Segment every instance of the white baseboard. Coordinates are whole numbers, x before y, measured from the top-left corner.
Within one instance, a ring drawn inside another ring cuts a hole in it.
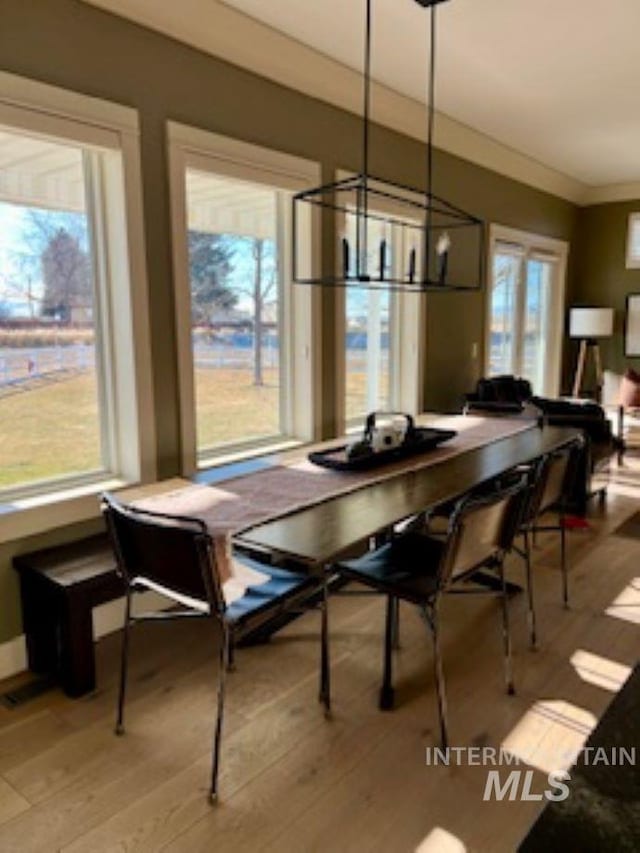
[[[27,670],[27,663],[26,640],[25,635],[21,634],[4,643],[0,644],[0,680],[19,674]],[[93,634],[96,641],[105,636],[121,629],[124,621],[124,598],[120,598],[97,607],[93,609]],[[171,602],[156,593],[149,592],[135,595],[133,599],[133,613],[165,609],[171,606]]]
[[[0,679],[5,679],[22,672],[27,669],[27,664],[26,641],[24,634],[21,634],[4,643],[0,644]]]

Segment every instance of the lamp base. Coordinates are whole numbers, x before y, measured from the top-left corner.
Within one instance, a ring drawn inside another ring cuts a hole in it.
[[[587,355],[590,350],[593,354],[596,375],[597,393],[597,401],[600,402],[600,397],[603,385],[603,375],[599,344],[597,339],[591,339],[583,338],[580,342],[580,350],[573,385],[572,396],[576,398],[580,398],[580,392],[582,385],[587,359]]]

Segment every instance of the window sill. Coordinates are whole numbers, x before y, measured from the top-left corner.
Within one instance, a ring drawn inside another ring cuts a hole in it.
[[[89,484],[77,485],[43,494],[14,498],[0,503],[0,542],[7,542],[43,533],[72,524],[97,519],[99,515],[98,497],[103,491],[119,489],[127,484],[119,478],[106,478]]]
[[[138,487],[119,478],[107,478],[35,495],[19,497],[8,497],[4,502],[0,497],[0,543],[10,542],[44,533],[70,525],[99,519],[98,496],[105,491],[125,491],[120,493],[123,499],[132,500],[154,492],[158,487],[157,483]],[[228,478],[242,472],[233,470],[244,462],[250,463],[252,459],[269,465],[268,456],[302,446],[304,442],[297,440],[279,438],[273,441],[247,448],[226,448],[218,454],[212,454],[199,462],[199,471],[193,480],[206,483]],[[184,486],[189,481],[179,478],[161,483],[163,488]]]
[[[250,445],[222,447],[218,451],[212,450],[198,459],[198,474],[204,475],[212,469],[270,455],[303,446],[305,442],[280,436],[260,443],[254,443]]]

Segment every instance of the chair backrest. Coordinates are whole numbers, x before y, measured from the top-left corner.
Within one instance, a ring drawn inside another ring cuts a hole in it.
[[[476,392],[479,400],[485,402],[519,403],[526,402],[532,395],[531,385],[527,380],[510,375],[478,379]]]
[[[447,538],[439,569],[439,586],[443,588],[456,579],[476,568],[502,558],[503,553],[510,549],[520,521],[527,479],[519,476],[514,483],[507,486],[499,486],[494,490],[481,495],[473,495],[461,500],[451,516]]]
[[[111,495],[103,494],[101,501],[101,508],[106,521],[117,561],[118,570],[129,584],[138,576],[170,592],[208,603],[213,612],[224,612],[224,600],[215,567],[212,541],[203,522],[197,519],[163,514],[124,505]]]
[[[554,506],[563,507],[568,503],[573,483],[576,466],[576,461],[581,449],[576,442],[545,456],[532,470],[531,489],[526,511],[526,521],[533,521],[539,514]]]

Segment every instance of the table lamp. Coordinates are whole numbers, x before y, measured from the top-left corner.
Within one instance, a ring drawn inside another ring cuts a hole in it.
[[[587,359],[587,354],[590,350],[593,354],[596,373],[598,396],[603,384],[602,366],[598,339],[613,336],[614,309],[602,307],[575,307],[570,309],[570,337],[580,339],[580,350],[574,379],[572,395],[579,398]]]

